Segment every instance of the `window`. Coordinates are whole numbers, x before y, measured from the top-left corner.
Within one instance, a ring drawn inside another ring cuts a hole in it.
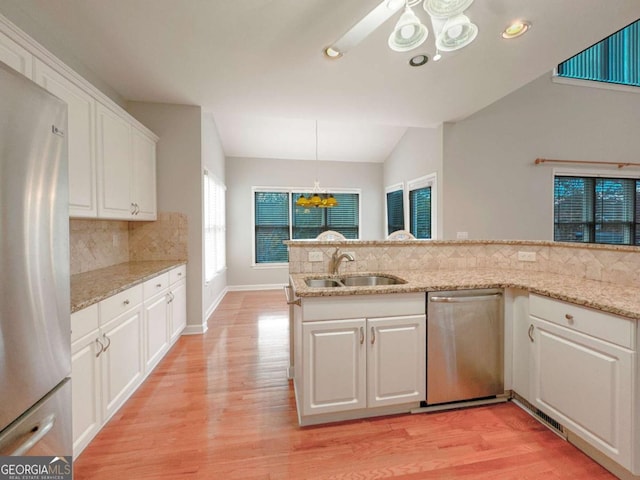
[[[632,245],[640,245],[640,180],[632,178],[617,178],[574,176],[554,176],[554,241]]]
[[[409,223],[410,231],[417,239],[430,239],[435,238],[434,226],[435,208],[435,192],[436,178],[434,174],[420,178],[408,183],[409,211]]]
[[[404,221],[404,193],[402,184],[386,188],[386,199],[387,235],[399,230],[405,230]]]
[[[557,69],[557,75],[563,77],[640,87],[640,21],[636,21],[589,48],[560,64]]]
[[[289,217],[290,205],[290,192],[282,192],[272,191],[270,192],[255,192],[254,198],[255,206],[255,263],[284,263],[288,261],[287,247],[282,242],[290,239]]]
[[[288,262],[288,255],[287,248],[283,241],[291,239],[314,239],[321,233],[328,230],[336,231],[342,234],[348,239],[359,239],[359,193],[333,193],[339,205],[331,208],[304,208],[295,206],[295,201],[301,194],[299,190],[287,189],[274,189],[270,190],[254,188],[255,235],[254,250],[254,264],[284,263]]]
[[[205,281],[209,282],[214,278],[215,274],[226,268],[226,252],[225,239],[226,231],[225,208],[225,186],[206,170],[204,172],[204,245],[205,267]]]

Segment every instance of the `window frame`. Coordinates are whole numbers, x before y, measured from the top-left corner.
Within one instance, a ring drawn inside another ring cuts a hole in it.
[[[437,216],[438,208],[437,193],[437,173],[435,172],[424,176],[419,177],[407,182],[405,192],[405,226],[410,228],[410,211],[411,207],[410,202],[410,192],[416,190],[427,187],[431,187],[431,238],[429,239],[415,238],[419,240],[429,241],[438,239]]]
[[[555,181],[556,177],[578,177],[582,178],[586,177],[593,178],[616,179],[630,179],[640,181],[640,173],[628,172],[624,172],[619,170],[599,169],[583,169],[561,168],[553,168],[551,178],[551,198],[550,202],[551,210],[551,226],[550,238],[555,242]],[[627,244],[611,243],[603,243],[595,242],[566,242],[569,243],[603,245],[626,246],[639,246],[634,243]],[[635,208],[640,209],[640,205]]]
[[[384,228],[384,238],[387,238],[390,233],[388,232],[389,228],[388,217],[389,219],[388,198],[388,194],[398,191],[402,192],[403,223],[402,230],[407,230],[406,225],[407,227],[406,203],[405,198],[405,186],[404,182],[401,182],[385,187],[384,204],[385,204],[383,228]]]
[[[255,186],[251,186],[251,231],[250,233],[252,241],[251,268],[257,269],[288,268],[288,262],[258,263],[256,261],[255,220],[256,222],[255,201],[255,196],[256,192],[268,192],[289,193],[289,240],[291,241],[293,237],[293,210],[295,207],[295,201],[294,194],[300,192],[310,192],[310,187]],[[358,194],[358,236],[356,240],[360,240],[363,226],[362,207],[362,190],[358,188],[337,188],[327,187],[322,189],[333,194]],[[297,239],[294,241],[312,241],[315,239]]]

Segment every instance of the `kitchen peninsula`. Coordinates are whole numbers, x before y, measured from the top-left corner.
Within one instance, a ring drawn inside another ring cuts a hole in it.
[[[637,440],[640,422],[635,413],[639,409],[638,320],[640,316],[640,252],[637,248],[605,245],[587,245],[534,241],[354,241],[332,242],[288,241],[290,260],[290,285],[292,292],[293,362],[291,366],[303,424],[338,420],[390,413],[384,410],[366,409],[374,404],[370,395],[360,407],[351,410],[349,403],[323,396],[331,391],[317,392],[320,365],[319,348],[331,349],[308,336],[314,327],[326,329],[332,321],[336,333],[346,322],[360,319],[366,327],[380,317],[401,318],[424,316],[425,294],[430,291],[497,288],[504,290],[504,369],[505,391],[536,417],[550,420],[559,433],[621,478],[635,478],[640,472],[640,445]],[[353,256],[355,261],[343,263],[339,277],[371,274],[395,276],[406,282],[390,285],[363,286],[309,287],[307,279],[327,278],[328,262],[336,248]],[[370,393],[375,376],[366,371],[371,353],[369,332],[365,329],[366,348],[363,383]],[[313,417],[313,405],[332,405],[337,408]],[[416,402],[396,406],[406,412],[416,409]],[[405,368],[398,368],[395,377],[409,379]],[[323,253],[324,262],[310,262],[319,252]],[[354,352],[358,349],[358,329],[353,334]],[[317,314],[321,311],[329,312],[324,318]],[[383,367],[392,372],[394,364]],[[332,358],[329,351],[321,358]]]

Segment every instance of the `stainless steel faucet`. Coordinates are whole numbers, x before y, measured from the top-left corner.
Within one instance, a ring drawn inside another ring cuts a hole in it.
[[[341,251],[337,247],[330,260],[329,265],[329,275],[337,275],[340,265],[343,260],[350,261],[355,261],[354,257],[348,253],[338,253]]]

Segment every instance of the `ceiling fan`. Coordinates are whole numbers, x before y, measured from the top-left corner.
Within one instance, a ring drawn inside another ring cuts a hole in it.
[[[429,15],[434,33],[437,52],[434,60],[439,60],[441,52],[448,52],[460,49],[470,44],[477,37],[478,29],[464,13],[472,4],[474,0],[384,0],[337,40],[324,50],[325,56],[332,59],[340,58],[349,51],[401,9],[404,10],[389,37],[388,44],[393,51],[405,52],[415,49],[425,42],[429,33],[427,28],[412,9],[422,3],[423,8]]]

